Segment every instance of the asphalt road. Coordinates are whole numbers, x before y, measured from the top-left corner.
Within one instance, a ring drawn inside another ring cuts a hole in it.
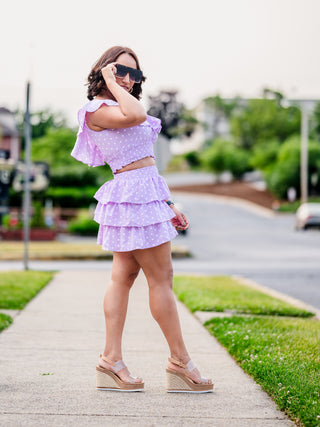
[[[247,208],[215,201],[215,198],[181,194],[174,198],[180,203],[191,222],[191,226],[187,236],[179,236],[175,242],[187,246],[192,250],[193,260],[176,260],[174,263],[176,271],[198,272],[217,274],[236,274],[252,279],[265,286],[272,288],[320,308],[320,230],[294,231],[294,216],[278,214],[272,217],[265,216]]]
[[[320,230],[297,232],[293,229],[294,219],[293,215],[277,215],[273,217],[267,216],[243,206],[223,203],[212,196],[196,195],[181,193],[173,195],[176,202],[182,206],[191,223],[191,227],[186,236],[181,235],[175,239],[175,243],[189,248],[193,255],[190,259],[177,259],[173,262],[175,272],[238,275],[249,278],[263,285],[294,297],[314,306],[320,309]],[[40,262],[30,261],[29,269],[42,270],[68,270],[73,269],[86,270],[90,269],[99,270],[111,270],[112,261],[57,261],[53,262],[45,261]],[[22,262],[0,262],[0,269],[23,269]]]

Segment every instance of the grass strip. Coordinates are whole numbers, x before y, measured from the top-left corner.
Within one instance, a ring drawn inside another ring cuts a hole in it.
[[[273,398],[281,410],[285,411],[290,418],[300,425],[311,427],[320,426],[320,322],[310,319],[285,318],[247,317],[234,316],[230,318],[214,318],[204,324],[207,328],[227,349],[245,371],[253,377]]]
[[[0,309],[23,309],[28,302],[52,279],[54,273],[50,272],[22,271],[11,271],[9,272],[0,272]]]
[[[0,314],[0,332],[4,329],[6,328],[12,323],[13,319],[9,316],[5,314],[1,313]]]
[[[47,241],[33,241],[29,243],[29,259],[34,260],[75,260],[79,259],[88,260],[101,260],[112,259],[113,255],[111,251],[105,251],[95,242],[87,242],[83,241],[73,242]],[[24,246],[23,242],[10,242],[0,241],[0,260],[6,261],[15,260],[23,260]],[[181,246],[172,245],[172,258],[181,258],[190,256],[189,250]]]
[[[243,284],[232,278],[225,276],[174,276],[174,290],[179,299],[189,308],[191,312],[200,311],[214,311],[219,312],[232,311],[245,314],[272,315],[283,316],[308,317],[314,316],[314,313],[295,307],[287,303]]]
[[[29,258],[35,260],[58,259],[104,259],[110,257],[111,252],[104,251],[94,242],[85,242],[83,241],[74,243],[72,242],[48,241],[34,241],[29,243]],[[0,260],[18,260],[23,259],[24,246],[23,242],[1,242],[0,245],[1,250],[0,255]]]
[[[281,204],[278,210],[280,211],[278,212],[291,213],[295,213],[301,204],[301,200],[297,200],[293,202],[285,202]],[[313,196],[308,199],[308,203],[320,203],[320,197]]]

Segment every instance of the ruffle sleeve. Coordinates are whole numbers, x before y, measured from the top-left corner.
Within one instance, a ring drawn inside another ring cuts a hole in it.
[[[152,131],[152,138],[151,136],[152,143],[155,143],[159,134],[161,130],[161,120],[155,117],[148,115],[147,116],[147,120],[140,125],[144,126],[148,126],[151,127]]]
[[[82,108],[79,110],[78,115],[79,129],[76,142],[71,154],[76,160],[94,167],[99,166],[105,165],[104,157],[100,150],[92,140],[89,133],[85,123],[85,117],[87,112],[92,112],[97,110],[103,104],[112,106],[118,104],[117,102],[110,100],[93,100],[88,103]]]

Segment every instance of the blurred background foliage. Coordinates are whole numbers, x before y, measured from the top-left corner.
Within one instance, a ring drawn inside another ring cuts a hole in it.
[[[224,99],[217,95],[205,98],[202,102],[207,114],[216,122],[223,120],[228,124],[228,135],[213,134],[211,138],[203,140],[200,149],[189,151],[174,157],[169,166],[169,170],[187,169],[210,171],[218,176],[228,170],[237,181],[247,172],[257,170],[261,172],[269,190],[279,199],[286,199],[289,187],[295,188],[298,198],[300,194],[300,142],[301,112],[298,105],[288,104],[283,94],[267,88],[263,90],[262,98],[245,100],[239,97]],[[78,208],[87,207],[92,203],[92,198],[98,187],[113,177],[109,166],[93,168],[76,161],[70,155],[76,139],[76,130],[68,127],[62,113],[47,110],[35,112],[31,115],[32,129],[32,161],[46,161],[50,168],[50,184],[47,190],[32,194],[33,199],[42,203],[47,199],[51,199],[54,206]],[[178,99],[177,91],[162,91],[156,96],[150,97],[148,114],[161,118],[162,124],[162,135],[171,141],[179,139],[186,140],[193,136],[199,128],[203,130],[202,135],[205,135],[206,125],[195,109],[188,109]],[[320,119],[320,101],[310,118],[309,165],[309,191],[313,194],[320,194]],[[10,206],[21,206],[21,194],[10,191]],[[16,115],[23,142],[23,113],[17,110]]]
[[[103,183],[112,178],[112,172],[108,165],[98,168],[90,167],[75,160],[70,154],[75,144],[77,131],[66,126],[66,120],[61,113],[56,113],[49,110],[44,111],[35,112],[31,115],[32,133],[32,162],[43,161],[48,163],[50,172],[50,185],[45,191],[33,192],[32,199],[43,204],[46,199],[52,200],[54,206],[76,208],[89,206],[96,191]],[[22,194],[11,189],[10,192],[10,206],[21,206],[22,200],[21,201]],[[18,127],[22,137],[23,135],[23,113],[17,112]],[[23,137],[22,138],[22,149],[23,147]]]
[[[171,161],[178,167],[186,162],[191,169],[203,169],[219,175],[225,171],[230,171],[235,179],[241,179],[244,173],[256,170],[261,172],[268,189],[278,198],[282,200],[287,198],[288,189],[294,187],[298,198],[300,194],[300,156],[301,134],[301,111],[299,105],[289,104],[280,92],[265,88],[261,99],[253,99],[245,100],[239,97],[232,99],[225,100],[218,95],[204,99],[206,114],[212,115],[216,124],[223,119],[229,126],[229,135],[222,137],[217,133],[210,139],[205,141],[200,150],[189,152]],[[320,195],[320,103],[316,104],[312,114],[309,118],[309,152],[308,177],[309,193],[313,195]]]

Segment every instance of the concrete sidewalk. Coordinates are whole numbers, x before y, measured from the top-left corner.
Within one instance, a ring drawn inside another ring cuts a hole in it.
[[[228,354],[185,307],[178,303],[183,332],[190,354],[204,376],[211,376],[215,383],[214,393],[205,394],[165,393],[165,371],[168,354],[168,349],[159,327],[152,318],[148,306],[148,287],[143,275],[139,276],[132,290],[124,336],[124,359],[133,375],[143,376],[145,383],[145,393],[128,393],[97,391],[95,387],[95,366],[104,345],[104,322],[101,302],[111,273],[98,271],[65,271],[56,274],[54,279],[15,319],[13,324],[0,335],[0,364],[1,368],[0,393],[0,426],[79,426],[95,425],[126,426],[156,426],[161,425],[184,426],[272,427],[293,425],[281,412],[277,411],[274,403],[236,364]]]

